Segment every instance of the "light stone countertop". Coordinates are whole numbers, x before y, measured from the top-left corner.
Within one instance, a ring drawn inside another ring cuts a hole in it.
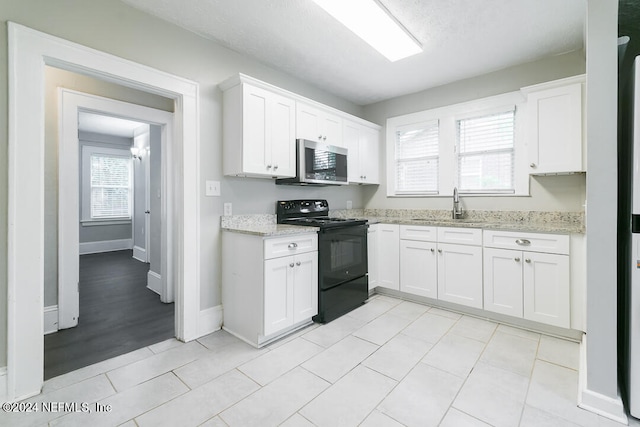
[[[370,210],[354,209],[352,210],[331,210],[330,216],[346,218],[356,218],[367,219],[370,224],[381,223],[407,225],[419,225],[445,227],[454,227],[477,228],[491,230],[505,230],[525,232],[558,233],[569,234],[585,234],[584,214],[580,212],[539,212],[517,211],[468,211],[464,219],[454,220],[450,218],[450,211],[424,210]],[[257,214],[255,215],[240,215],[228,217],[221,217],[221,228],[227,231],[250,234],[261,236],[276,236],[317,232],[320,228],[314,227],[276,224],[276,216],[272,214]]]

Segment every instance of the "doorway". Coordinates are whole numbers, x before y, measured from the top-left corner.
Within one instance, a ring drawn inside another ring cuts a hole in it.
[[[7,278],[7,364],[5,401],[17,400],[38,394],[42,388],[44,359],[43,328],[44,240],[44,152],[43,63],[174,99],[176,104],[174,140],[169,154],[175,163],[167,168],[167,181],[174,194],[167,194],[171,208],[168,226],[167,246],[177,252],[167,267],[175,284],[176,306],[175,332],[178,339],[185,341],[193,340],[210,328],[200,323],[200,250],[198,233],[200,221],[198,208],[199,180],[199,132],[198,128],[199,90],[197,83],[9,22],[8,27],[9,50],[8,61],[11,72],[8,77],[9,109],[8,233]]]

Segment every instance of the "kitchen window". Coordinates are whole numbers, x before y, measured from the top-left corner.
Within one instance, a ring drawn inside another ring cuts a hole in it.
[[[456,120],[456,148],[458,160],[457,165],[457,185],[460,193],[514,193],[515,108],[504,111]]]
[[[386,129],[387,135],[387,197],[451,197],[456,186],[460,194],[470,196],[529,196],[529,182],[523,121],[518,119],[526,110],[525,99],[519,91],[506,94],[399,116],[387,119]]]
[[[83,146],[82,155],[83,165],[82,186],[82,222],[131,220],[133,181],[131,156],[128,149],[120,149],[91,146]]]
[[[438,120],[422,123],[399,127],[395,130],[395,147],[396,193],[401,194],[438,194],[439,164],[439,141]]]

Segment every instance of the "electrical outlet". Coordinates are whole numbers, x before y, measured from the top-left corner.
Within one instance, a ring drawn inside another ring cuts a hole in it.
[[[350,200],[349,199],[346,203],[346,209],[348,210],[352,209],[352,201]]]
[[[228,202],[223,204],[223,212],[224,216],[232,216],[232,203]]]
[[[220,190],[220,182],[218,181],[211,181],[207,180],[205,184],[206,186],[205,192],[206,196],[219,196],[221,195]]]

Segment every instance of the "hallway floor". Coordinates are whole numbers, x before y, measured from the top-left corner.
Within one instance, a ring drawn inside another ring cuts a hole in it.
[[[621,427],[617,423],[577,407],[579,344],[448,311],[377,295],[364,306],[326,325],[313,325],[259,351],[222,330],[186,344],[171,339],[46,381],[42,395],[30,400],[41,402],[88,402],[92,412],[9,414],[0,412],[0,425],[127,426],[359,426],[570,426]],[[111,410],[96,413],[96,403]]]
[[[151,345],[175,336],[174,331],[174,304],[163,304],[156,293],[146,288],[149,264],[132,259],[132,250],[118,251],[80,256],[80,319],[77,327],[63,330],[45,336],[45,380],[59,375]]]

